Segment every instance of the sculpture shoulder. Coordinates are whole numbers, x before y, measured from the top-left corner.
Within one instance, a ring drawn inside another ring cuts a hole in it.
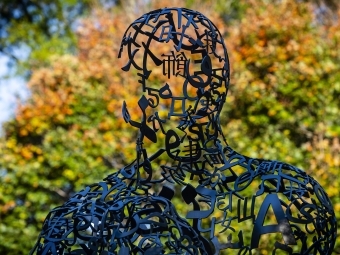
[[[51,210],[47,218],[55,217],[59,217],[62,215],[66,216],[68,214],[73,212],[76,213],[84,207],[86,207],[92,204],[96,206],[102,206],[106,207],[110,204],[109,200],[113,201],[119,196],[120,196],[122,192],[126,193],[127,185],[123,182],[102,181],[103,182],[94,183],[85,187],[84,189],[74,194],[62,205],[55,208]]]
[[[294,174],[298,174],[303,176],[308,174],[306,172],[299,168],[295,166],[285,162],[277,160],[258,158],[253,158],[242,154],[237,152],[229,147],[224,148],[224,153],[226,157],[228,165],[234,166],[235,165],[239,165],[247,168],[247,170],[256,172],[258,174],[264,174],[277,173],[290,175]]]
[[[105,177],[102,181],[88,185],[82,190],[73,194],[64,204],[52,210],[49,214],[59,211],[76,211],[76,208],[79,208],[89,203],[104,204],[108,205],[120,197],[125,196],[137,196],[145,194],[139,190],[132,184],[134,183],[135,171],[133,168],[134,162],[125,167]]]
[[[225,164],[219,169],[223,169],[219,172],[224,175],[224,182],[230,182],[229,186],[232,184],[235,190],[243,189],[251,183],[254,186],[258,185],[263,188],[272,186],[273,190],[271,191],[276,191],[283,188],[285,183],[290,183],[289,186],[299,187],[312,192],[318,192],[321,188],[320,184],[306,172],[299,168],[291,164],[276,160],[253,158],[241,154],[228,147],[224,150],[225,156]]]

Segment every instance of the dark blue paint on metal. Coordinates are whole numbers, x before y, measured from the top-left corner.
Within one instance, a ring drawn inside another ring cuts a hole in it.
[[[38,241],[30,254],[121,254],[219,254],[222,250],[228,254],[250,254],[258,248],[262,236],[274,233],[280,233],[283,240],[275,242],[273,247],[266,248],[269,253],[284,252],[288,254],[331,254],[336,238],[336,220],[331,203],[324,190],[313,178],[294,166],[278,161],[250,158],[236,152],[229,147],[220,125],[220,114],[229,88],[229,61],[222,35],[212,22],[201,13],[183,8],[164,8],[147,13],[132,23],[124,35],[118,55],[127,54],[129,60],[121,70],[126,71],[135,70],[140,78],[137,85],[141,87],[141,97],[134,107],[138,107],[142,113],[140,120],[132,120],[128,110],[129,106],[124,102],[122,112],[125,121],[139,130],[136,151],[137,157],[132,163],[108,176],[101,182],[89,186],[69,199],[65,204],[52,210],[46,218]],[[148,81],[157,69],[168,80],[161,85]],[[143,146],[145,138],[159,145],[159,150],[150,154],[150,149]],[[176,207],[189,207],[185,218],[178,215]],[[160,54],[152,49],[161,48],[164,44],[168,45],[168,51]],[[172,203],[174,195],[182,198],[182,205]],[[159,164],[158,158],[165,153],[169,161]],[[244,223],[252,226],[250,230],[237,228]],[[268,217],[274,219],[274,223],[266,224]],[[251,232],[249,240],[245,240],[246,231]],[[155,171],[161,171],[159,175],[154,175]],[[183,189],[178,193],[176,187]],[[166,111],[165,118],[161,111]]]

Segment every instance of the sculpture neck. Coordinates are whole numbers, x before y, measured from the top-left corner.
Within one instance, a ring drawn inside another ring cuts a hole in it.
[[[164,154],[167,163],[174,165],[179,165],[183,163],[201,161],[205,155],[214,154],[223,154],[223,150],[228,144],[223,133],[222,132],[220,126],[214,128],[214,132],[212,132],[207,127],[203,132],[202,128],[200,132],[196,125],[190,131],[192,132],[183,132],[185,135],[180,135],[173,130],[169,130],[162,138],[164,139],[158,139],[156,144],[148,142],[144,143],[142,133],[137,141],[137,155],[141,163],[147,159],[151,162],[158,158]]]

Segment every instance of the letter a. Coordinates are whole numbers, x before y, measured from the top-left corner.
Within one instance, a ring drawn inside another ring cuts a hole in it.
[[[271,233],[280,232],[286,245],[295,245],[296,241],[294,237],[293,232],[290,226],[289,222],[286,218],[279,199],[276,193],[272,194],[268,194],[264,200],[262,204],[259,212],[254,224],[252,235],[251,244],[251,248],[258,248],[260,237],[261,235]],[[270,206],[272,206],[278,224],[263,226],[266,215]]]

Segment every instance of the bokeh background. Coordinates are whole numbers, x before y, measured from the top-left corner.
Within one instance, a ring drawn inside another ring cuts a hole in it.
[[[336,1],[268,0],[219,0],[213,1],[195,0],[164,0],[160,1],[142,0],[107,1],[93,0],[46,0],[36,1],[3,0],[0,4],[0,53],[9,56],[18,76],[25,80],[29,89],[29,99],[18,101],[13,115],[3,125],[0,140],[0,254],[13,255],[27,254],[36,240],[47,212],[66,201],[74,192],[79,191],[88,184],[102,180],[105,176],[131,161],[135,156],[135,144],[136,130],[127,125],[120,116],[123,97],[128,103],[138,100],[137,82],[139,77],[121,71],[117,55],[123,33],[130,23],[147,11],[164,7],[187,7],[201,12],[212,20],[224,36],[230,57],[232,78],[228,98],[221,117],[223,129],[229,144],[237,151],[248,156],[280,160],[298,166],[317,179],[327,192],[332,201],[338,219],[340,219],[340,14]],[[337,241],[334,254],[340,254],[340,240]],[[132,110],[130,115],[138,114]]]

